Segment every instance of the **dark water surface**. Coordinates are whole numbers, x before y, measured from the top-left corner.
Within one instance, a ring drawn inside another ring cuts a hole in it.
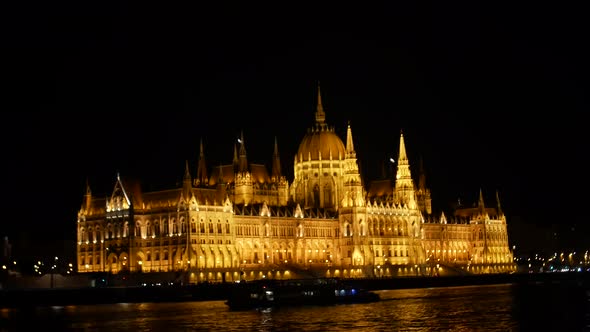
[[[57,331],[590,331],[590,304],[588,291],[581,287],[550,284],[526,285],[498,285],[413,289],[378,291],[383,300],[377,303],[340,305],[320,307],[311,306],[259,311],[230,311],[222,301],[163,303],[132,303],[0,309],[0,331],[36,331],[40,330]]]

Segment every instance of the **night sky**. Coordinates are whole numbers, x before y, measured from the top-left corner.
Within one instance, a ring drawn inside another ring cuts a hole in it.
[[[226,4],[204,6],[141,2],[65,2],[32,6],[18,5],[3,14],[2,127],[4,209],[0,235],[8,235],[21,255],[70,255],[74,252],[76,214],[82,201],[87,179],[95,196],[110,195],[117,174],[142,180],[144,190],[171,188],[181,181],[186,159],[195,175],[200,138],[210,167],[231,162],[234,143],[243,131],[249,162],[270,164],[276,135],[284,172],[292,181],[293,157],[302,138],[314,121],[317,81],[320,80],[326,119],[344,141],[347,122],[351,125],[364,182],[381,177],[382,166],[390,157],[397,158],[400,129],[404,134],[412,168],[422,158],[436,211],[447,210],[459,197],[463,203],[474,203],[481,187],[487,202],[493,203],[498,189],[514,244],[526,251],[544,247],[590,248],[586,192],[589,188],[585,111],[589,110],[588,53],[585,46],[589,24],[581,9],[554,4],[510,4],[381,2],[361,7],[341,7]]]

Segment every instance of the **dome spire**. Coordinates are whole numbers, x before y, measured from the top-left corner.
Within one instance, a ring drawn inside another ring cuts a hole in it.
[[[321,99],[320,84],[319,80],[318,79],[317,94],[317,102],[316,111],[315,115],[316,123],[320,125],[324,125],[325,121],[325,115]]]

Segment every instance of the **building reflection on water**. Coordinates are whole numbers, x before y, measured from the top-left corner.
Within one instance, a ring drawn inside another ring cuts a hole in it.
[[[112,305],[82,305],[59,307],[34,307],[14,309],[1,309],[0,314],[0,331],[19,331],[42,327],[46,329],[65,331],[74,330],[97,331],[176,331],[180,330],[267,331],[291,331],[295,330],[316,331],[381,331],[385,330],[404,331],[480,331],[525,331],[532,330],[555,331],[590,331],[590,305],[587,285],[563,284],[514,285],[510,284],[479,286],[411,289],[379,291],[383,301],[374,303],[327,306],[309,306],[262,310],[230,311],[223,301],[213,301],[170,303],[123,303]]]

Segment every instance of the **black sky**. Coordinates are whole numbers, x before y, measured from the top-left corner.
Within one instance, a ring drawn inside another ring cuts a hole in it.
[[[292,176],[293,156],[302,137],[312,124],[315,107],[316,81],[320,79],[327,120],[344,139],[346,124],[350,122],[365,181],[379,177],[382,163],[397,154],[400,130],[404,131],[407,149],[413,165],[422,157],[437,208],[445,209],[459,198],[470,203],[477,198],[480,187],[490,202],[498,189],[517,244],[530,247],[546,245],[545,229],[564,246],[588,237],[585,194],[589,184],[585,112],[588,108],[588,52],[584,46],[589,26],[581,8],[544,4],[380,2],[359,7],[222,4],[204,6],[144,2],[140,4],[121,2],[71,2],[19,5],[4,12],[2,53],[3,109],[4,192],[10,193],[0,234],[7,234],[32,252],[42,252],[39,238],[57,251],[69,251],[75,237],[75,221],[87,178],[95,195],[109,195],[117,173],[142,180],[145,190],[174,186],[181,176],[187,159],[195,172],[199,140],[203,139],[209,167],[231,161],[234,142],[243,130],[250,162],[269,163],[276,135],[285,173]],[[532,235],[523,235],[522,228],[538,230]]]

